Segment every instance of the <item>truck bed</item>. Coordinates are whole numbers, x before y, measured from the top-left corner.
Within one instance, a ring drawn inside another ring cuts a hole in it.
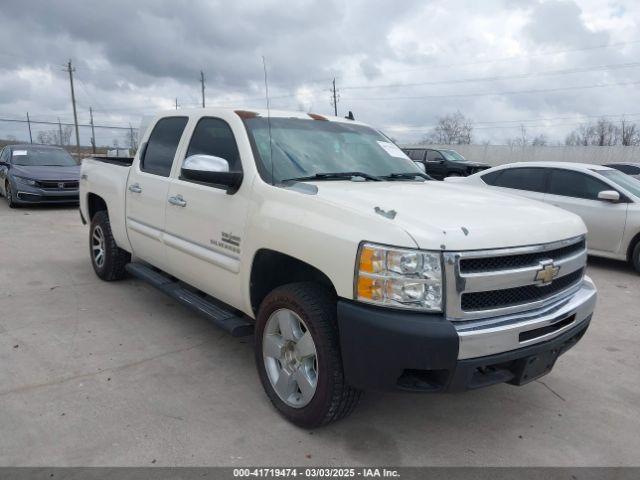
[[[122,166],[126,166],[128,167],[132,165],[134,157],[108,157],[93,156],[87,157],[82,160],[93,160],[111,164]]]

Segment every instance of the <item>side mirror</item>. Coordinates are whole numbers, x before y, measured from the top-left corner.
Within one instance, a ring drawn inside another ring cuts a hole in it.
[[[426,173],[426,168],[423,162],[419,161],[415,161],[417,162],[414,162],[417,167],[424,173]]]
[[[615,203],[620,201],[620,193],[614,190],[606,190],[598,193],[598,199],[604,201]]]
[[[181,178],[187,180],[217,186],[226,187],[227,193],[231,194],[236,192],[240,186],[243,176],[243,172],[230,172],[228,161],[220,157],[208,155],[198,155],[188,156],[184,161],[181,170]]]

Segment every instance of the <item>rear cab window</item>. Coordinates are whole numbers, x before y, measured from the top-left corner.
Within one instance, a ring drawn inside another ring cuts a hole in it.
[[[146,148],[140,162],[140,170],[144,172],[165,177],[169,176],[171,171],[177,148],[185,128],[188,121],[188,117],[166,117],[159,120],[155,125],[148,139]]]

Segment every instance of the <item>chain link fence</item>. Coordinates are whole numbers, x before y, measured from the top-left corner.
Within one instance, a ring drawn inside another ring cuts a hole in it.
[[[66,148],[70,151],[75,152],[76,146],[75,124],[59,120],[48,120],[29,118],[2,117],[0,121],[0,145],[15,143],[32,143],[58,145]],[[79,141],[82,153],[106,153],[107,149],[120,148],[129,149],[133,154],[138,146],[139,129],[129,125],[107,125],[97,124],[78,124]]]

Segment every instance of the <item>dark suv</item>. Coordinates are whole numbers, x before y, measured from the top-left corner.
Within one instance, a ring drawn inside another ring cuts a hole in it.
[[[417,148],[404,148],[403,150],[414,162],[423,164],[427,174],[436,179],[443,179],[450,176],[467,176],[489,168],[489,165],[475,162],[468,161],[456,151],[447,149]]]

